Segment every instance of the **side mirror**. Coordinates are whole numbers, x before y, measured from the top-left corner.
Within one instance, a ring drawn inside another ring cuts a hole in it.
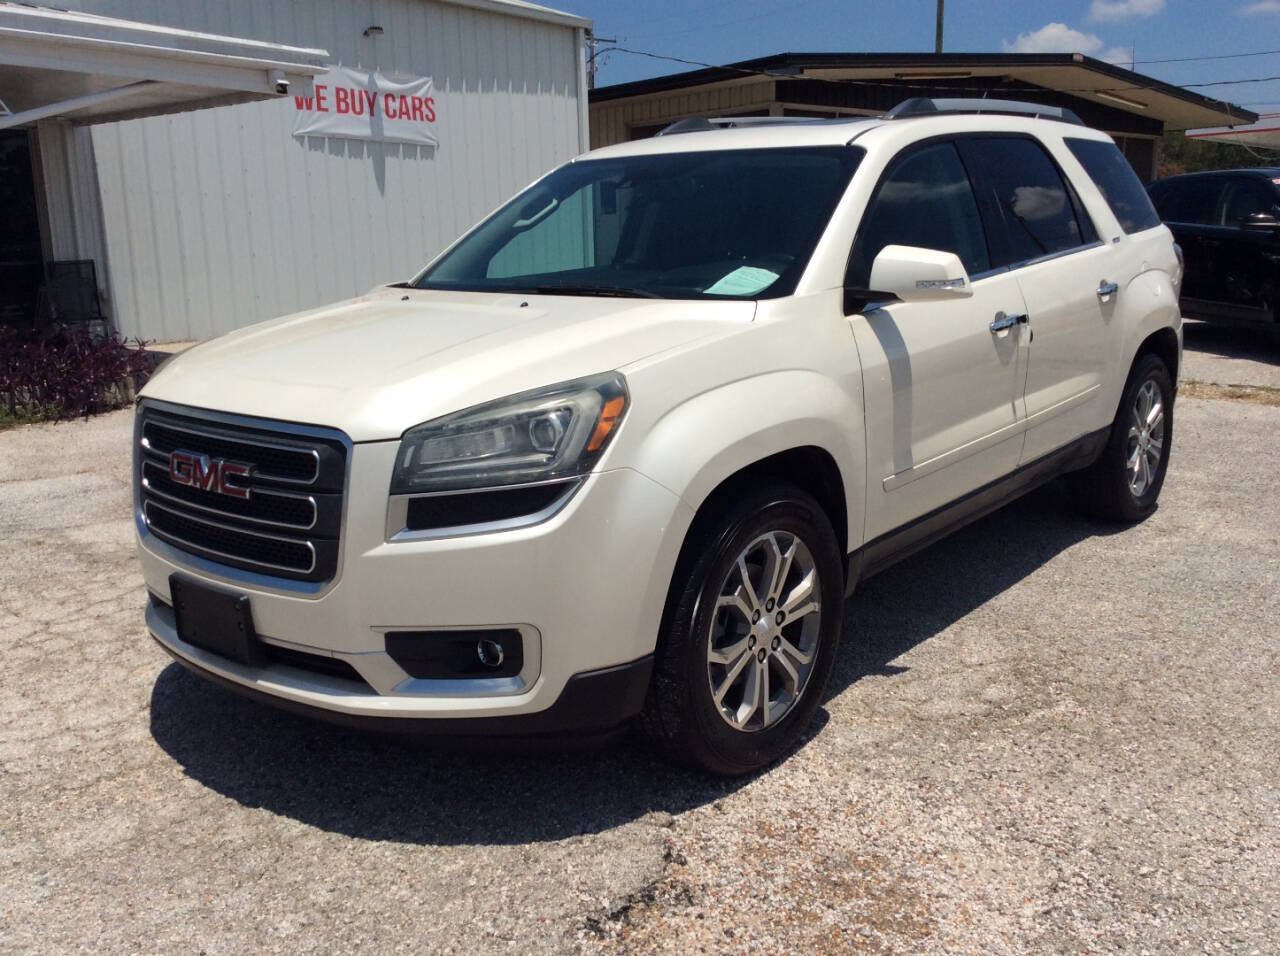
[[[1243,217],[1240,222],[1241,228],[1254,231],[1274,232],[1280,230],[1280,220],[1272,212],[1256,212]]]
[[[960,259],[955,253],[909,246],[890,245],[883,248],[873,261],[869,281],[870,288],[876,292],[891,295],[904,302],[923,301],[937,301],[972,296],[972,290],[967,273]]]

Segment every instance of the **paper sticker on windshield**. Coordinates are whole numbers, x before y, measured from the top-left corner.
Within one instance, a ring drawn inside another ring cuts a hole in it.
[[[736,269],[703,291],[708,294],[748,296],[764,290],[779,278],[778,274],[763,268],[747,266]]]

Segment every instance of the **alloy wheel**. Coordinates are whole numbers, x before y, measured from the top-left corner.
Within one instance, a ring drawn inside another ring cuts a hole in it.
[[[1164,397],[1157,382],[1149,378],[1137,391],[1132,409],[1132,419],[1128,434],[1126,465],[1129,488],[1133,495],[1140,498],[1151,486],[1155,479],[1164,450],[1165,430]]]
[[[811,551],[796,534],[773,530],[754,539],[739,554],[720,585],[707,640],[707,674],[713,701],[723,720],[738,731],[753,732],[770,727],[786,716],[803,694],[814,666],[821,630],[821,580]]]

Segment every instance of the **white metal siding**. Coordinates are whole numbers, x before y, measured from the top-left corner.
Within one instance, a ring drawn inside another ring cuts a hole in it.
[[[75,135],[92,137],[101,194],[114,318],[122,333],[164,341],[206,338],[255,321],[359,294],[379,282],[406,278],[458,234],[541,173],[580,152],[579,32],[573,28],[423,0],[313,0],[84,0],[65,4],[76,9],[186,28],[328,49],[334,62],[365,70],[433,77],[442,144],[437,148],[292,136],[293,100],[249,104],[100,126]],[[384,27],[384,36],[364,39],[361,32],[373,23]]]
[[[52,256],[56,259],[94,259],[101,263],[104,256],[102,227],[98,197],[99,192],[90,141],[69,125],[46,121],[38,124],[37,135],[49,235]],[[106,284],[99,268],[98,284]]]

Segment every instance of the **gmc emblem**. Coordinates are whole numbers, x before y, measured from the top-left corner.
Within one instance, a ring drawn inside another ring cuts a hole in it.
[[[241,499],[249,499],[251,490],[246,486],[232,484],[228,479],[238,478],[243,479],[249,476],[251,469],[248,465],[211,458],[205,455],[175,449],[169,456],[169,477],[174,483]]]

